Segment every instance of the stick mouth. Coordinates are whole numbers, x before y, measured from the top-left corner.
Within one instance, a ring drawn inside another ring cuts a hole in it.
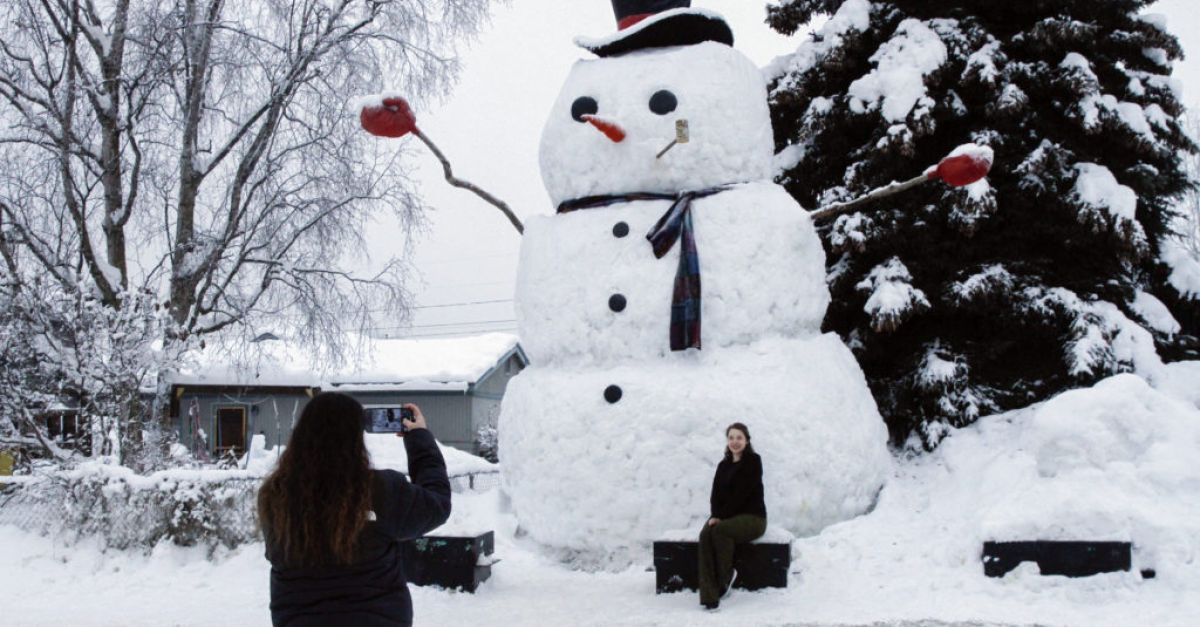
[[[627,134],[617,123],[589,114],[581,116],[583,120],[592,125],[614,143],[620,143],[626,138]]]

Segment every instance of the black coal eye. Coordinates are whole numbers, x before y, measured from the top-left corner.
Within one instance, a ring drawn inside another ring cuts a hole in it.
[[[598,111],[598,103],[594,98],[588,97],[579,97],[573,103],[571,109],[571,115],[573,119],[580,122],[584,122],[583,115],[595,115]]]
[[[672,92],[665,90],[660,90],[652,95],[649,101],[649,107],[652,112],[659,115],[665,115],[676,110],[678,104],[676,96]]]

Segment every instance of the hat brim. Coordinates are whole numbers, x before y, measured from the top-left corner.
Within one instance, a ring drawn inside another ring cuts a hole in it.
[[[603,38],[576,37],[575,44],[601,57],[608,57],[648,48],[691,45],[708,41],[712,41],[732,46],[734,41],[731,29],[720,14],[702,9],[683,8],[664,11],[647,18],[628,28]]]

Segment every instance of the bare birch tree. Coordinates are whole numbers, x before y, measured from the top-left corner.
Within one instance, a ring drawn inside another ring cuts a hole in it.
[[[475,33],[486,16],[488,0],[143,0],[10,0],[0,5],[0,186],[0,226],[5,316],[39,309],[29,299],[45,294],[72,302],[77,309],[99,305],[108,315],[94,317],[93,324],[144,318],[162,322],[138,327],[148,335],[95,350],[126,350],[166,360],[164,348],[240,327],[279,330],[336,354],[347,327],[368,325],[371,310],[406,311],[402,261],[393,258],[369,276],[361,274],[364,225],[389,210],[407,230],[420,224],[422,205],[394,156],[373,151],[346,102],[352,96],[379,91],[385,84],[421,98],[444,95],[455,77],[454,42]],[[132,365],[112,387],[136,392],[140,368]],[[51,331],[73,326],[67,307],[44,307],[69,318],[41,325]],[[77,380],[80,395],[95,395]],[[101,335],[123,334],[115,325]]]

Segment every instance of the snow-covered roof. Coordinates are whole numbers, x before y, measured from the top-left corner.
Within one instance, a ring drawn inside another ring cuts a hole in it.
[[[465,391],[515,350],[519,351],[517,336],[503,333],[490,333],[473,336],[439,339],[398,339],[354,338],[350,345],[363,345],[362,355],[334,368],[319,361],[312,352],[284,339],[255,342],[247,354],[233,356],[226,350],[210,349],[201,353],[192,365],[170,375],[168,383],[182,385],[264,386],[298,386],[347,391],[395,390],[420,391]]]

